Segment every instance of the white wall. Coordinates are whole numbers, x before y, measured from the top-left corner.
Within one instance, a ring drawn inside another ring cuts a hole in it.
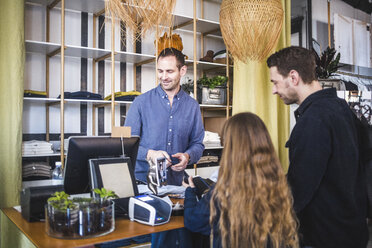
[[[313,38],[317,40],[321,45],[321,49],[323,50],[327,47],[328,43],[328,32],[327,34],[328,16],[327,1],[323,0],[312,0],[312,34]],[[351,6],[340,0],[331,0],[330,5],[330,22],[332,26],[334,23],[334,14],[336,13],[358,20],[366,22],[371,23],[371,16],[364,12],[360,10],[356,9]]]

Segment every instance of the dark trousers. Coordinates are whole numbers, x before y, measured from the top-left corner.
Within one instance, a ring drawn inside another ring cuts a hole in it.
[[[154,248],[209,248],[210,241],[209,240],[209,236],[202,235],[198,233],[193,233],[185,228],[173,230],[152,234],[151,237],[151,247]]]

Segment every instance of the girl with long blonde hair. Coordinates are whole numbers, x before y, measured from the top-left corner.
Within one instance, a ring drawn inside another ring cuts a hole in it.
[[[195,196],[196,192],[191,177],[189,181],[190,185],[185,191],[185,226],[192,231],[207,235],[211,232],[213,247],[270,247],[274,248],[285,247],[298,247],[297,222],[292,206],[292,197],[284,173],[274,149],[273,145],[266,127],[260,118],[252,113],[239,113],[228,119],[223,128],[222,135],[224,148],[221,159],[218,179],[214,188],[206,194],[198,201]]]

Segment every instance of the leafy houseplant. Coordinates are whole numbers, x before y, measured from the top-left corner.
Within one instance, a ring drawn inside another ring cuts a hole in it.
[[[228,78],[225,76],[215,76],[211,78],[207,77],[205,75],[198,80],[197,81],[197,98],[199,103],[202,103],[202,92],[208,89],[208,91],[215,89],[216,87],[221,88],[225,88]],[[194,92],[194,82],[190,80],[186,83],[182,84],[182,89],[189,94]]]
[[[201,85],[210,89],[213,89],[218,86],[221,87],[225,87],[227,82],[227,78],[226,76],[222,76],[218,75],[219,76],[214,76],[213,78],[209,78],[204,75],[203,77],[198,80],[198,84],[200,83]]]
[[[340,53],[336,54],[336,50],[333,48],[327,47],[325,51],[323,51],[320,57],[319,57],[317,53],[315,53],[316,61],[316,75],[318,79],[326,79],[333,75],[341,66],[339,65],[340,57]]]

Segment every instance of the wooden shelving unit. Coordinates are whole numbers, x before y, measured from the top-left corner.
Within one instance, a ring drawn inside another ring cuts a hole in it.
[[[122,62],[133,63],[134,73],[134,79],[136,74],[135,67],[142,65],[150,65],[156,67],[155,62],[156,56],[149,54],[143,54],[131,52],[118,51],[114,50],[115,44],[115,20],[111,20],[111,45],[112,49],[101,49],[96,47],[96,23],[99,16],[104,14],[104,0],[26,0],[26,4],[32,5],[43,6],[46,8],[46,41],[25,40],[26,52],[45,55],[46,62],[45,75],[47,98],[42,98],[24,97],[25,103],[45,103],[46,109],[46,140],[49,141],[50,123],[49,107],[57,104],[60,109],[60,132],[61,150],[64,150],[64,125],[65,119],[64,114],[65,105],[73,103],[86,103],[93,108],[92,113],[93,134],[95,134],[96,113],[95,109],[107,105],[111,106],[111,127],[115,122],[115,105],[132,104],[128,101],[116,101],[115,98],[109,101],[101,100],[89,100],[65,99],[63,94],[65,85],[64,78],[65,70],[64,65],[65,61],[65,57],[82,58],[92,59],[92,77],[89,83],[93,85],[93,93],[97,87],[96,84],[96,63],[103,60],[107,61],[111,61],[111,93],[114,97],[115,90],[115,62]],[[219,71],[229,76],[232,67],[229,63],[228,55],[226,64],[199,61],[197,57],[197,33],[200,37],[201,41],[200,54],[204,54],[204,39],[209,36],[222,39],[221,33],[218,22],[204,19],[204,15],[203,0],[200,1],[201,15],[200,19],[196,16],[197,8],[196,0],[192,0],[193,16],[174,15],[174,24],[171,30],[179,30],[188,31],[193,33],[193,57],[185,62],[193,72],[194,82],[197,82],[198,74],[201,75],[207,71]],[[65,18],[65,11],[79,11],[93,13],[93,47],[88,47],[78,46],[66,44],[65,38]],[[54,98],[49,96],[50,81],[49,74],[50,58],[56,56],[60,58],[60,99]],[[56,8],[61,12],[61,38],[60,43],[56,43],[50,42],[50,11]],[[230,82],[227,83],[227,105],[211,105],[201,104],[202,111],[226,111],[226,118],[231,114],[230,98],[229,94]],[[64,165],[64,153],[60,154],[60,160]],[[196,85],[195,83],[194,95],[196,98]],[[136,84],[135,79],[132,84]],[[214,2],[216,0],[208,0]]]

